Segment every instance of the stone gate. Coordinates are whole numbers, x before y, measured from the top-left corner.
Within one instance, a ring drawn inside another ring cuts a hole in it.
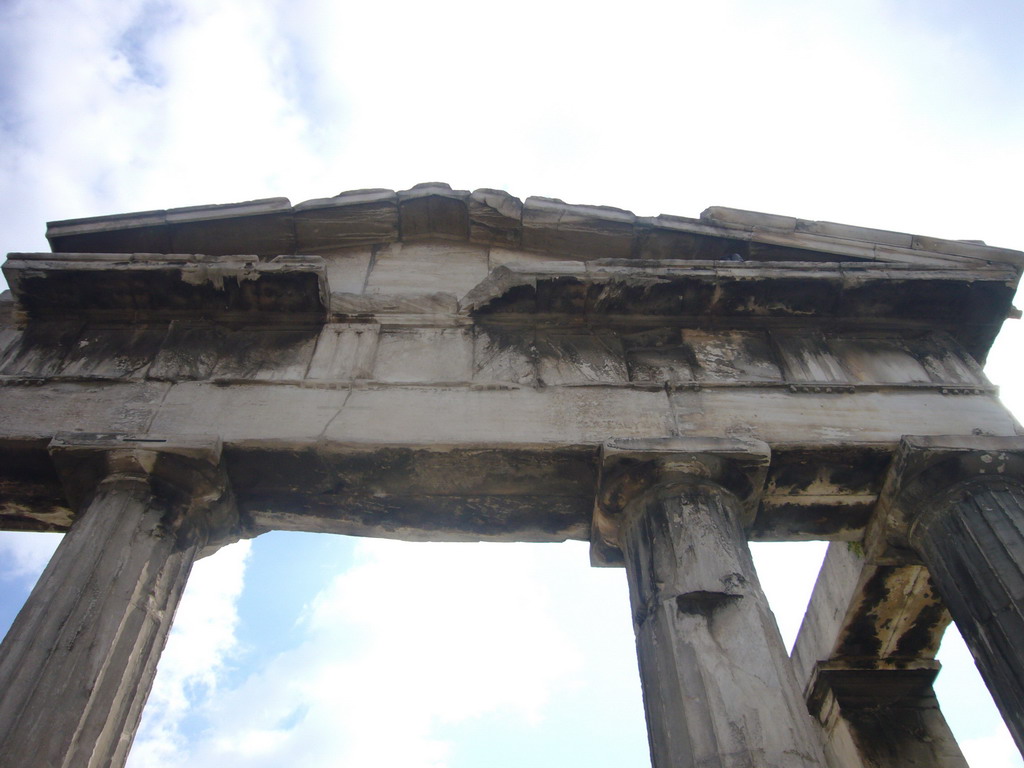
[[[363,190],[292,206],[284,198],[50,223],[51,254],[10,254],[4,268],[12,292],[0,302],[0,528],[69,531],[0,649],[0,760],[6,766],[118,766],[124,761],[193,560],[231,541],[277,528],[425,540],[555,541],[589,539],[593,565],[626,568],[654,768],[770,766],[965,766],[934,698],[935,650],[953,616],[1019,746],[1024,746],[1024,437],[979,368],[1011,305],[1024,261],[1019,251],[717,207],[698,218],[639,218],[625,211],[425,183],[407,191]],[[747,541],[832,540],[793,654],[787,657],[750,560]]]

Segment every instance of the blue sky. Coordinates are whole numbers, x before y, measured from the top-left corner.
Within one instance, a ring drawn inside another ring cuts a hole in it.
[[[235,0],[9,0],[0,7],[0,230],[5,251],[45,250],[45,220],[277,196],[299,201],[363,187],[405,188],[427,180],[627,208],[641,215],[696,215],[714,204],[1024,248],[1020,211],[1024,156],[1024,5],[1018,2],[876,1],[825,2],[521,3],[510,4]],[[225,550],[197,565],[130,764],[135,768],[187,765],[278,766],[376,766],[563,765],[644,765],[647,758],[623,572],[589,569],[585,545],[543,546],[414,545],[295,534],[272,534]],[[940,694],[975,768],[1023,765],[989,704],[972,699],[970,662],[952,642],[944,647]],[[759,565],[785,634],[794,630],[816,567],[815,556],[758,549]],[[53,545],[53,537],[0,536],[0,621],[9,621]],[[1008,323],[987,370],[1011,407],[1024,414],[1019,323]]]

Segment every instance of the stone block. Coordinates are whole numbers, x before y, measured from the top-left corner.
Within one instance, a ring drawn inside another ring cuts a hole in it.
[[[353,443],[439,446],[465,444],[523,444],[598,445],[613,437],[667,436],[671,434],[671,420],[665,393],[600,387],[492,389],[476,390],[435,387],[355,389],[340,414],[327,428],[323,438]]]
[[[453,191],[448,184],[440,183],[416,184],[412,189],[398,193],[401,234],[402,240],[413,240],[431,237],[441,239],[466,240],[469,235],[469,218],[467,204],[469,192]]]
[[[221,327],[203,326],[191,326],[175,323],[149,371],[148,378],[173,381],[213,379],[225,380],[301,380],[309,367],[318,336],[318,328],[283,329],[271,328],[230,331]]]
[[[376,244],[396,241],[399,237],[398,216],[398,197],[394,191],[381,189],[370,189],[346,192],[332,198],[311,200],[296,205],[293,213],[297,251],[304,253],[317,253],[323,249]]]
[[[626,361],[630,381],[637,383],[656,384],[681,384],[690,383],[695,380],[692,353],[689,348],[682,345],[647,347],[637,347],[627,350]]]
[[[59,375],[63,377],[89,377],[114,379],[144,377],[148,367],[157,355],[168,332],[167,327],[152,328],[86,328],[64,358]]]
[[[797,218],[718,206],[712,206],[702,212],[700,218],[702,222],[725,227],[754,230],[755,229],[769,229],[784,232],[792,232],[796,228]]]
[[[707,388],[700,391],[676,391],[671,396],[679,433],[696,436],[754,437],[774,445],[816,444],[823,448],[843,444],[897,444],[903,435],[971,434],[973,430],[996,435],[1014,435],[1017,428],[1012,416],[992,396],[974,396],[958,398],[954,409],[947,397],[937,392],[903,391],[860,392],[844,394],[794,393],[779,389],[735,388]]]
[[[555,386],[624,383],[629,380],[621,340],[613,333],[544,331],[538,333],[536,341],[538,374],[540,381],[547,386]]]
[[[771,336],[779,353],[779,359],[787,381],[796,382],[815,382],[844,384],[849,382],[850,376],[843,367],[840,361],[829,347],[825,336],[821,333],[810,331],[772,331]]]
[[[315,381],[348,381],[352,379],[365,379],[370,377],[376,352],[379,326],[375,324],[328,324],[321,331],[305,378]]]
[[[284,441],[293,440],[315,440],[339,413],[348,396],[348,389],[312,388],[286,384],[271,385],[257,382],[226,387],[210,382],[184,382],[170,386],[148,430],[156,433],[168,433],[185,436],[204,434],[218,434],[225,443],[258,440]]]
[[[559,200],[531,196],[525,201],[522,217],[522,246],[530,250],[546,251],[582,257],[586,259],[605,258],[627,258],[633,255],[633,240],[635,216],[631,212],[609,207],[595,206],[569,205]]]
[[[170,231],[171,251],[178,253],[199,253],[211,255],[255,254],[261,256],[272,256],[295,253],[295,237],[290,202],[284,197],[242,203],[198,206],[167,210],[165,217]]]
[[[482,282],[488,275],[488,259],[487,250],[481,246],[431,243],[409,244],[402,243],[384,247],[376,251],[365,290],[369,294],[404,294],[445,293],[461,297]]]
[[[458,308],[458,301],[455,296],[445,293],[415,294],[366,294],[332,293],[330,299],[330,313],[335,319],[354,320],[365,322],[387,316],[412,316],[424,319],[443,318],[449,319],[456,315]]]
[[[170,228],[166,225],[165,210],[142,212],[48,222],[46,236],[54,253],[169,253],[172,249]]]
[[[967,386],[990,386],[979,365],[965,353],[960,346],[946,333],[930,333],[925,336],[914,338],[904,338],[905,346],[923,366],[933,381],[941,384]]]
[[[474,334],[473,371],[473,382],[482,384],[501,383],[519,386],[534,386],[536,382],[536,351],[532,331],[523,332],[509,329],[485,328],[477,327]]]
[[[473,339],[471,330],[463,328],[393,328],[381,330],[372,377],[376,381],[402,383],[434,383],[469,382],[473,376]]]
[[[812,221],[800,219],[796,221],[795,231],[805,233],[827,237],[854,240],[887,245],[902,248],[912,248],[912,235],[899,232],[847,225],[824,221]]]
[[[155,380],[173,381],[209,379],[226,345],[231,332],[222,327],[211,325],[194,325],[181,322],[172,322],[168,333],[146,376]]]
[[[359,294],[363,292],[368,276],[372,253],[370,248],[346,249],[324,255],[325,267],[328,287],[331,293],[346,293]]]
[[[67,382],[51,381],[44,387],[9,386],[3,389],[4,408],[0,412],[0,435],[24,437],[51,436],[66,431],[107,433],[116,432],[140,434],[147,431],[170,385],[164,382],[112,381]],[[197,425],[192,433],[202,433],[201,425]]]
[[[923,365],[912,355],[899,338],[882,336],[872,338],[864,336],[848,337],[842,336],[829,338],[828,345],[855,382],[874,384],[891,384],[924,383],[930,382],[931,378]]]
[[[18,346],[22,336],[23,330],[11,326],[2,326],[0,329],[0,371],[2,371],[8,353]]]
[[[638,219],[636,227],[636,243],[635,254],[641,260],[714,260],[746,258],[748,254],[748,242],[734,237],[715,237],[699,231],[691,231],[697,228],[691,226],[692,220],[668,217]]]
[[[552,268],[552,260],[548,255],[515,249],[492,247],[489,252],[489,265],[491,270],[503,266],[507,266],[514,269],[547,270]],[[581,273],[585,272],[584,261],[574,262],[577,272]],[[557,269],[568,263],[564,261],[556,261]]]
[[[1014,250],[989,246],[980,241],[948,240],[918,235],[913,235],[912,248],[916,250],[927,251],[977,260],[981,262],[996,261],[1001,263],[1012,264],[1018,267],[1024,266],[1024,253]]]
[[[211,379],[227,381],[257,380],[270,381],[297,381],[304,378],[311,362],[319,334],[318,329],[303,328],[290,330],[274,328],[235,331],[225,338],[219,357],[210,374]]]
[[[0,363],[0,375],[11,376],[44,377],[54,375],[61,367],[65,358],[73,349],[82,330],[82,323],[37,322],[30,325],[16,337]]]
[[[694,378],[703,382],[781,382],[783,377],[765,333],[756,331],[708,331],[685,329],[681,332],[683,343],[689,350],[694,362]]]
[[[469,237],[471,241],[497,246],[516,247],[521,243],[521,230],[522,204],[520,200],[503,191],[487,189],[478,189],[471,194],[468,201],[469,221]]]

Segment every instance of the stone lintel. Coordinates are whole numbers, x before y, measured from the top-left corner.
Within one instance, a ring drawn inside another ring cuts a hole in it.
[[[239,537],[238,516],[230,484],[221,460],[222,446],[220,439],[212,436],[191,436],[181,437],[100,433],[62,433],[54,437],[49,446],[49,451],[72,509],[79,513],[88,506],[100,485],[106,480],[121,477],[136,478],[147,483],[155,497],[168,505],[171,513],[164,523],[188,539],[198,534],[208,547],[218,547]]]
[[[762,441],[725,438],[692,438],[670,437],[609,440],[602,446],[598,486],[591,535],[591,563],[596,566],[619,566],[623,564],[619,530],[623,516],[629,506],[646,494],[674,485],[696,482],[713,483],[726,489],[738,498],[744,510],[743,525],[749,526],[756,515],[768,468],[771,453],[768,445]]]
[[[895,453],[880,495],[875,519],[866,534],[865,545],[879,560],[895,563],[916,561],[909,542],[913,526],[928,506],[927,501],[963,482],[996,478],[1024,483],[1024,436],[954,435],[919,436],[908,435],[903,437]]]

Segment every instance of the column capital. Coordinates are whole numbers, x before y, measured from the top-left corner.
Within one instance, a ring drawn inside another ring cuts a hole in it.
[[[828,700],[832,695],[845,704],[877,706],[902,699],[931,687],[942,665],[936,659],[892,660],[873,658],[835,659],[817,662],[805,690],[806,700],[811,713],[823,721]]]
[[[716,485],[733,494],[743,506],[743,526],[749,525],[756,515],[770,460],[770,447],[762,441],[725,438],[672,438],[639,438],[610,440],[604,443],[601,450],[597,496],[593,516],[591,539],[591,563],[596,566],[621,566],[623,561],[619,543],[619,529],[627,510],[640,499],[653,493],[668,492],[673,486],[700,483]]]
[[[902,438],[891,463],[879,497],[876,515],[866,538],[866,547],[876,553],[879,560],[901,561],[910,556],[912,531],[925,512],[937,508],[931,501],[962,484],[970,482],[1006,482],[1024,485],[1024,436],[986,436],[976,435],[920,436],[907,435]]]
[[[146,484],[154,498],[167,505],[168,511],[164,524],[182,539],[189,539],[200,533],[208,546],[217,547],[239,537],[238,516],[231,487],[222,462],[222,442],[217,436],[192,436],[182,437],[101,433],[60,433],[50,441],[49,451],[73,511],[78,515],[85,509],[102,483],[119,479],[135,479]]]

